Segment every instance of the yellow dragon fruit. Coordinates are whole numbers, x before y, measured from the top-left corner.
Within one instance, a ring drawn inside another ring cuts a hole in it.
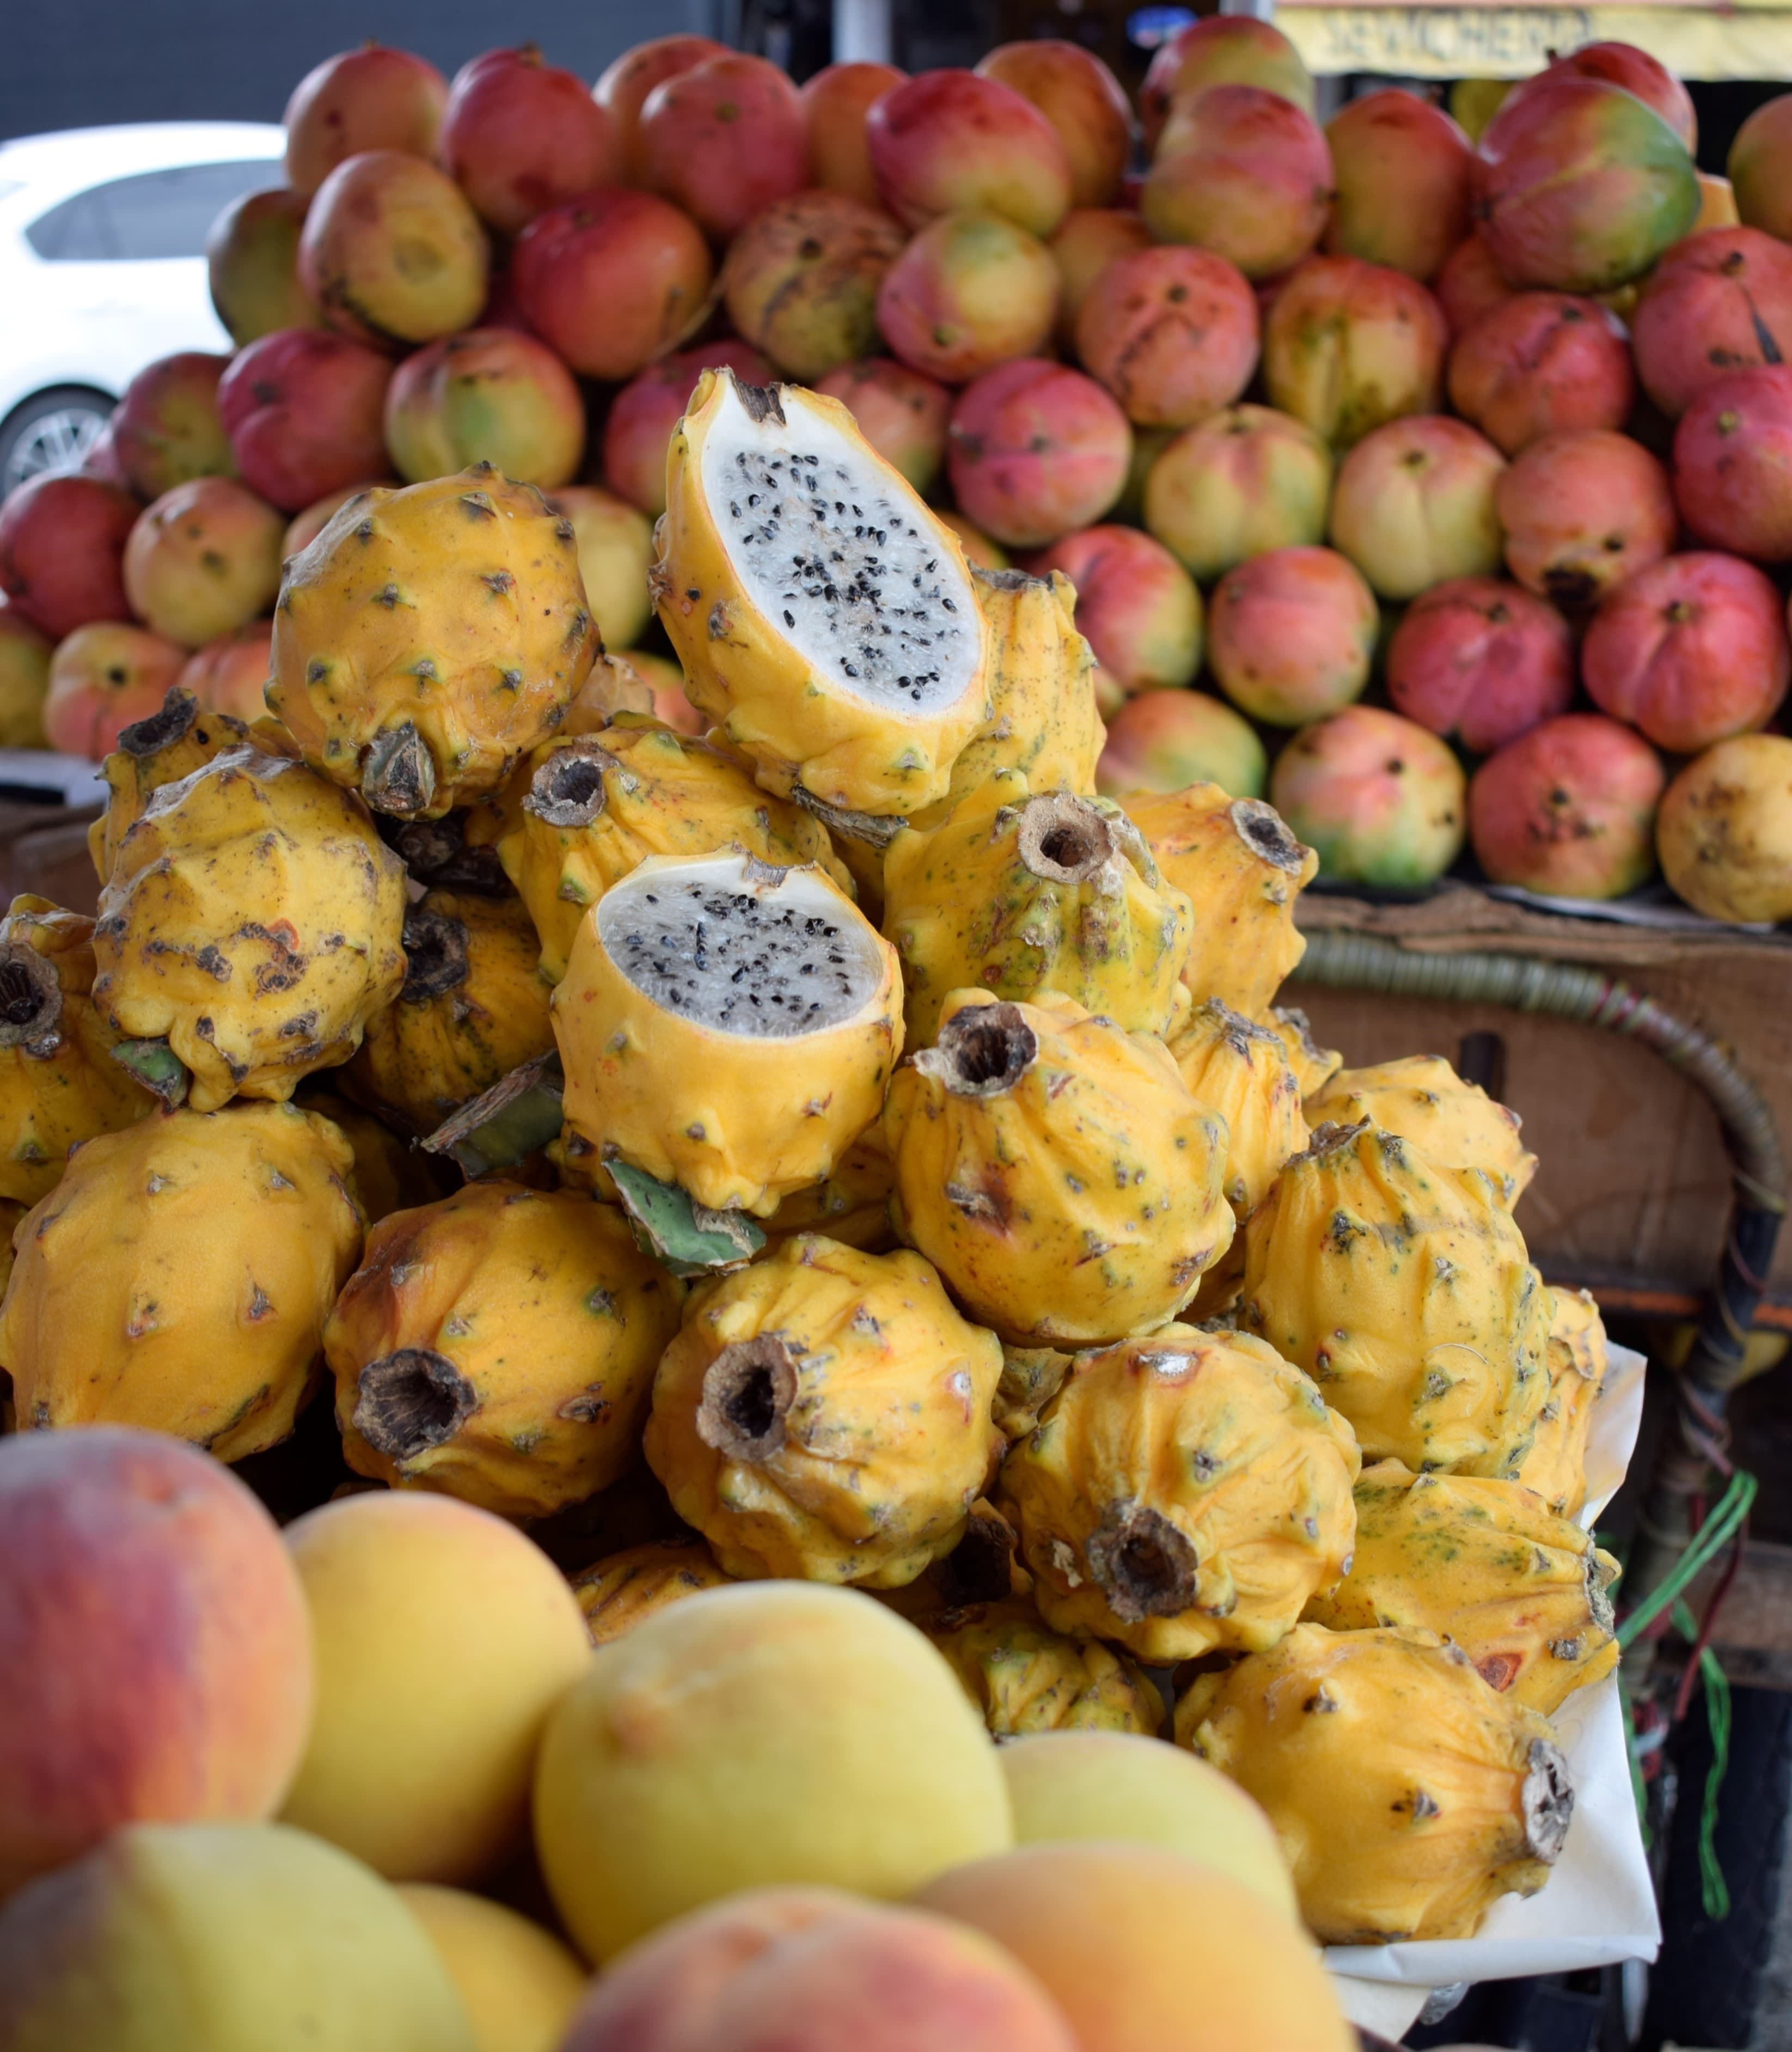
[[[1198,1677],[1177,1704],[1176,1739],[1231,1777],[1268,1812],[1292,1869],[1304,1921],[1323,1944],[1358,1946],[1471,1936],[1502,1894],[1532,1895],[1544,1886],[1565,1841],[1574,1803],[1567,1765],[1547,1722],[1535,1711],[1488,1686],[1462,1651],[1429,1633],[1383,1629],[1336,1632],[1309,1623],[1223,1672]]]
[[[580,1604],[593,1646],[603,1646],[619,1638],[647,1616],[685,1597],[728,1584],[734,1579],[722,1571],[707,1544],[700,1538],[686,1537],[650,1541],[605,1557],[572,1578],[573,1590]]]
[[[688,860],[651,857],[609,889],[579,927],[565,977],[554,991],[553,1020],[565,1072],[565,1118],[605,1161],[619,1160],[683,1189],[701,1206],[773,1216],[783,1197],[825,1179],[877,1115],[902,1040],[896,956],[837,886],[815,867],[771,868],[749,856],[726,854]]]
[[[1518,1468],[1516,1479],[1537,1493],[1559,1514],[1571,1517],[1579,1515],[1586,1497],[1585,1458],[1593,1411],[1601,1396],[1609,1361],[1606,1337],[1596,1303],[1588,1291],[1551,1290],[1551,1318],[1547,1350],[1548,1395],[1537,1420],[1536,1433]]]
[[[1316,1095],[1344,1065],[1340,1051],[1321,1048],[1314,1039],[1309,1016],[1300,1008],[1274,1007],[1257,1016],[1256,1023],[1276,1033],[1281,1038],[1304,1100]]]
[[[911,1252],[871,1255],[819,1236],[804,1236],[693,1293],[680,1330],[661,1357],[644,1443],[648,1460],[684,1521],[704,1535],[726,1573],[892,1588],[912,1581],[959,1543],[999,1443],[990,1412],[1002,1362],[998,1341],[958,1316],[929,1264]]]
[[[362,1046],[343,1073],[342,1086],[416,1138],[427,1137],[459,1107],[554,1045],[547,987],[538,971],[539,943],[526,910],[518,901],[432,890],[406,911],[401,933],[407,966],[404,984],[392,1004],[369,1022]]]
[[[1514,1482],[1465,1476],[1416,1475],[1395,1461],[1364,1470],[1356,1486],[1357,1529],[1354,1562],[1341,1586],[1309,1603],[1307,1619],[1340,1631],[1388,1626],[1434,1632],[1461,1648],[1492,1689],[1550,1716],[1572,1692],[1611,1673],[1620,1658],[1608,1592],[1619,1567],[1579,1526],[1553,1514],[1537,1494]]]
[[[883,1124],[895,1171],[891,1214],[899,1235],[929,1259],[967,1314],[1016,1346],[1067,1347],[1109,1343],[1165,1322],[1195,1295],[1201,1276],[1230,1247],[1234,1224],[1221,1192],[1225,1128],[1190,1096],[1161,1042],[1122,1031],[1053,993],[1031,1004],[1004,1002],[983,991],[960,990],[947,997],[936,1043],[903,1063],[891,1083]]]
[[[497,853],[542,936],[542,973],[551,984],[561,979],[581,919],[608,890],[650,856],[694,857],[730,849],[779,867],[814,863],[850,892],[847,873],[834,856],[826,828],[795,805],[762,792],[734,759],[714,747],[649,720],[624,715],[597,735],[545,745],[531,756],[521,801],[507,805]]]
[[[1293,924],[1294,900],[1317,872],[1318,856],[1297,840],[1272,807],[1259,800],[1232,797],[1215,783],[1197,783],[1174,793],[1129,793],[1120,802],[1147,842],[1167,881],[1186,893],[1198,910],[1183,976],[1196,1002],[1214,997],[1251,1019],[1267,1010],[1280,985],[1301,960],[1306,945]]]
[[[1161,1035],[1188,1001],[1180,980],[1194,914],[1184,894],[1162,879],[1141,836],[1112,801],[1062,792],[1034,794],[1017,773],[1000,772],[964,799],[937,828],[902,832],[884,858],[885,930],[902,960],[909,1043],[917,1048],[931,1043],[949,993],[979,985],[1004,998],[1026,1001],[1055,990],[1126,1030]]]
[[[428,1488],[515,1519],[545,1516],[607,1488],[633,1463],[659,1353],[678,1329],[682,1287],[638,1248],[620,1211],[570,1192],[540,1192],[497,1180],[470,1185],[442,1202],[391,1216],[370,1233],[364,1262],[341,1293],[324,1334],[346,1456],[354,1470],[395,1486]]]
[[[1025,1600],[1011,1600],[946,1613],[922,1627],[945,1658],[998,1741],[1039,1732],[1093,1729],[1156,1736],[1164,1721],[1164,1706],[1155,1686],[1133,1660],[1094,1639],[1071,1638],[1047,1627]]]
[[[889,1252],[899,1243],[888,1215],[894,1169],[880,1122],[871,1125],[839,1157],[825,1181],[808,1185],[785,1197],[764,1224],[768,1243],[773,1245],[801,1233],[818,1233],[868,1252]]]
[[[765,787],[785,796],[798,791],[835,816],[905,816],[945,795],[954,760],[989,714],[987,634],[961,544],[898,473],[871,448],[841,403],[792,386],[744,386],[726,368],[702,375],[667,453],[667,504],[650,582],[659,615],[686,672],[687,696],[754,760]]]
[[[284,1440],[318,1380],[324,1320],[362,1249],[362,1220],[349,1187],[354,1155],[342,1136],[325,1120],[286,1104],[238,1104],[216,1114],[166,1110],[78,1147],[61,1182],[18,1228],[14,1271],[0,1317],[0,1365],[10,1373],[21,1424],[49,1428],[98,1423],[135,1425],[188,1439],[229,1463]]]
[[[1347,1125],[1365,1119],[1411,1142],[1429,1161],[1442,1168],[1481,1169],[1486,1173],[1509,1210],[1536,1173],[1536,1157],[1522,1147],[1519,1115],[1490,1098],[1480,1087],[1464,1081],[1442,1056],[1412,1055],[1362,1068],[1340,1068],[1309,1099],[1307,1111],[1310,1123]]]
[[[572,522],[554,515],[534,486],[513,484],[484,463],[467,472],[396,490],[374,486],[346,502],[306,549],[288,561],[276,611],[268,707],[290,730],[311,767],[362,796],[374,810],[405,818],[432,818],[498,789],[521,757],[560,728],[601,646],[585,597]]]
[[[34,895],[16,897],[0,927],[0,1200],[29,1206],[50,1192],[62,1177],[70,1149],[99,1134],[121,1130],[155,1109],[157,1101],[112,1054],[119,1038],[95,1008],[90,996],[95,976],[92,920]]]
[[[1178,1024],[1170,1036],[1169,1051],[1189,1092],[1199,1103],[1224,1120],[1227,1135],[1223,1189],[1241,1228],[1271,1186],[1285,1162],[1305,1148],[1309,1138],[1297,1082],[1279,1036],[1244,1017],[1217,999],[1200,1003]]]
[[[1041,1616],[1056,1630],[1113,1640],[1147,1662],[1164,1663],[1222,1651],[1268,1648],[1294,1624],[1310,1597],[1339,1582],[1349,1562],[1356,1517],[1351,1494],[1360,1461],[1351,1431],[1305,1376],[1251,1336],[1172,1326],[1078,1358],[1034,1431],[1011,1447],[1002,1467],[996,1502],[1016,1529]]]
[[[1073,1362],[1071,1354],[1050,1349],[1015,1348],[1004,1345],[1003,1369],[994,1408],[995,1423],[1010,1443],[1026,1437],[1039,1423],[1040,1413],[1063,1384]]]
[[[401,939],[405,881],[400,859],[382,844],[359,801],[299,762],[243,748],[225,752],[172,787],[122,837],[94,931],[94,1003],[119,1034],[137,1040],[163,1040],[191,1075],[190,1102],[197,1111],[215,1110],[237,1095],[285,1099],[303,1075],[350,1059],[369,1020],[397,995],[405,971]]]
[[[88,828],[88,848],[101,886],[109,882],[119,842],[143,810],[154,791],[182,779],[227,749],[250,745],[250,730],[238,719],[202,708],[194,694],[176,687],[170,689],[159,712],[121,730],[115,749],[105,758],[100,773],[108,789],[105,809]]]
[[[1397,1459],[1416,1472],[1438,1470],[1510,1478],[1518,1470],[1547,1396],[1547,1292],[1495,1186],[1483,1173],[1437,1168],[1407,1141],[1368,1123],[1321,1126],[1306,1151],[1288,1162],[1249,1224],[1238,1322],[1314,1377],[1328,1401],[1351,1421],[1368,1459]]]

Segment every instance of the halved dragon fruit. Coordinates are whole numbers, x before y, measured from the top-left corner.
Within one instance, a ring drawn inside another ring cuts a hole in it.
[[[896,954],[825,873],[810,867],[777,867],[733,851],[693,858],[651,857],[609,890],[581,924],[554,1002],[554,1021],[565,1074],[565,1118],[607,1161],[620,1161],[684,1190],[702,1207],[770,1214],[783,1196],[821,1181],[877,1115],[902,1040]]]
[[[744,386],[726,369],[703,374],[671,447],[660,558],[651,576],[656,605],[686,668],[689,695],[754,762],[765,787],[809,803],[867,840],[886,839],[898,820],[945,794],[954,759],[988,714],[987,637],[961,546],[897,472],[867,444],[843,405],[797,387]]]

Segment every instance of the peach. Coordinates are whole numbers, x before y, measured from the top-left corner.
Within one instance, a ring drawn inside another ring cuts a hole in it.
[[[581,572],[590,609],[607,646],[626,649],[643,633],[653,614],[647,577],[654,556],[651,525],[644,514],[636,507],[601,488],[574,485],[556,489],[549,503],[573,522]]]
[[[1226,410],[1179,436],[1161,452],[1145,480],[1142,509],[1146,528],[1176,554],[1199,582],[1207,583],[1238,562],[1271,549],[1317,543],[1324,534],[1332,481],[1332,458],[1312,429],[1273,409],[1244,404]]]
[[[1285,271],[1315,247],[1326,224],[1333,174],[1324,138],[1307,113],[1274,92],[1241,84],[1215,86],[1180,107],[1166,131],[1142,193],[1141,211],[1147,225],[1160,241],[1195,244],[1229,260],[1254,281]]]
[[[726,45],[698,33],[674,33],[632,45],[606,68],[593,88],[593,100],[608,116],[620,154],[624,181],[636,186],[646,182],[646,165],[640,130],[640,111],[649,96],[662,83],[714,58],[729,55]]]
[[[448,81],[432,64],[411,53],[370,42],[325,61],[307,72],[291,93],[285,110],[287,183],[307,198],[317,191],[331,171],[350,156],[372,151],[404,151],[423,159],[433,159],[448,92]]]
[[[1560,294],[1526,292],[1506,300],[1482,316],[1458,337],[1450,354],[1448,375],[1451,405],[1510,456],[1546,434],[1571,429],[1618,429],[1629,417],[1635,398],[1635,382],[1626,331],[1616,317],[1595,301]]]
[[[1047,244],[1060,273],[1058,339],[1074,347],[1076,320],[1098,278],[1116,257],[1152,248],[1151,234],[1137,213],[1118,208],[1078,208],[1070,211]]]
[[[565,364],[543,343],[512,328],[477,328],[428,344],[401,362],[387,390],[384,416],[386,445],[400,476],[413,484],[452,474],[482,461],[491,461],[507,478],[552,490],[577,474],[585,452],[585,420],[583,396]]]
[[[499,1901],[428,1883],[404,1883],[395,1892],[431,1940],[465,2007],[479,2052],[560,2052],[569,2024],[588,1990],[589,1976],[565,1944],[538,1924]]]
[[[1412,92],[1386,88],[1348,102],[1326,125],[1325,135],[1333,166],[1335,198],[1324,241],[1326,250],[1391,267],[1422,283],[1432,278],[1469,232],[1473,153],[1469,139],[1448,115]]]
[[[1270,800],[1297,838],[1319,852],[1322,878],[1397,887],[1417,887],[1432,883],[1450,867],[1462,846],[1465,803],[1465,776],[1455,755],[1442,739],[1409,720],[1377,707],[1355,704],[1297,733],[1277,759],[1270,778]]]
[[[1312,1944],[1289,1917],[1243,1883],[1163,1846],[1067,1842],[1031,1845],[946,1873],[917,1893],[919,1906],[961,1919],[1004,1946],[1057,1999],[1083,2052],[1356,2052],[1356,2038]]]
[[[646,710],[663,723],[682,733],[700,736],[708,731],[710,722],[692,706],[686,693],[684,674],[678,664],[669,658],[637,649],[624,649],[611,656],[611,662],[626,666],[646,695]]]
[[[50,748],[98,762],[115,748],[121,730],[158,711],[168,691],[177,681],[187,658],[187,650],[147,629],[119,622],[94,622],[77,629],[58,644],[51,660],[42,721]]]
[[[1669,418],[1677,420],[1702,390],[1731,371],[1783,361],[1792,350],[1792,249],[1757,229],[1738,226],[1712,229],[1690,236],[1669,252],[1645,284],[1630,328],[1637,374],[1653,401]]]
[[[1751,564],[1715,552],[1666,557],[1606,594],[1589,628],[1582,649],[1582,674],[1590,695],[1601,710],[1638,728],[1657,747],[1688,755],[1736,734],[1765,727],[1781,704],[1792,678],[1792,643],[1789,643],[1782,600],[1771,582]]]
[[[41,748],[48,746],[43,726],[43,709],[48,690],[53,644],[14,607],[0,601],[0,748]]]
[[[787,1886],[755,1889],[683,1918],[630,1949],[603,1977],[575,2019],[561,2052],[828,2052],[849,2042],[863,2052],[906,2052],[949,2046],[953,2052],[1082,2052],[1058,2008],[1034,1978],[996,1942],[946,1917],[871,1904],[826,1889]]]
[[[1732,184],[1726,176],[1700,171],[1698,174],[1701,198],[1700,213],[1695,223],[1694,233],[1716,228],[1733,228],[1741,225]]]
[[[1009,1803],[993,1745],[949,1664],[914,1626],[858,1591],[781,1580],[707,1590],[657,1611],[595,1655],[550,1717],[536,1777],[535,1838],[544,1874],[567,1931],[590,1958],[603,1960],[674,1918],[743,1888],[792,1882],[845,1887],[884,1900],[899,1899],[945,1869],[1011,1844]]]
[[[283,559],[299,554],[318,536],[341,507],[374,484],[386,484],[392,480],[382,477],[353,484],[327,493],[299,511],[288,523],[282,542]]]
[[[0,1703],[0,1893],[88,1851],[119,1827],[135,1823],[264,1819],[279,1806],[299,1760],[312,1705],[312,1647],[303,1597],[276,1525],[247,1488],[223,1467],[176,1439],[124,1427],[94,1427],[0,1439],[0,1546],[15,1569],[0,1588],[0,1662],[10,1678]]]
[[[1038,354],[1051,337],[1057,310],[1057,268],[1043,243],[1005,217],[992,211],[941,214],[918,232],[885,275],[877,303],[878,323],[894,354],[909,368],[949,384],[962,384],[1011,358]]]
[[[727,315],[741,339],[765,354],[785,377],[810,384],[867,354],[877,345],[876,296],[883,277],[907,238],[901,227],[881,209],[839,193],[816,188],[775,202],[750,220],[733,241],[723,266],[722,283]]]
[[[1111,508],[1125,484],[1132,454],[1132,436],[1125,416],[1103,386],[1075,370],[1039,358],[1020,358],[1000,365],[973,381],[958,397],[949,422],[947,463],[953,495],[960,509],[998,542],[1008,547],[1037,547],[1098,519]]]
[[[18,613],[52,640],[59,640],[89,622],[124,619],[130,611],[123,578],[123,551],[140,510],[135,497],[123,487],[80,473],[41,474],[16,488],[0,504],[0,589]]]
[[[1032,236],[1043,238],[1054,232],[1072,202],[1072,167],[1065,143],[1047,116],[1014,87],[969,70],[949,68],[920,73],[878,99],[867,115],[867,135],[871,166],[882,203],[910,228],[917,229],[939,216],[969,212],[996,213]]]
[[[1401,618],[1387,646],[1386,676],[1388,695],[1398,711],[1441,736],[1457,736],[1473,752],[1486,754],[1569,707],[1575,690],[1575,663],[1573,634],[1555,608],[1517,585],[1473,576],[1445,582],[1418,595]]]
[[[1129,418],[1145,427],[1187,428],[1236,401],[1256,369],[1259,339],[1256,300],[1243,275],[1227,260],[1200,249],[1163,246],[1116,256],[1101,274],[1099,290],[1090,292],[1082,303],[1074,332],[1078,354],[1086,369],[1120,401]]]
[[[518,49],[489,50],[464,65],[452,82],[438,141],[440,162],[487,224],[502,234],[515,234],[533,216],[596,187],[618,182],[623,157],[612,119],[573,73],[544,64],[538,48],[530,43]]]
[[[844,194],[869,205],[881,205],[866,133],[867,118],[872,105],[886,93],[906,81],[908,74],[892,65],[863,61],[844,61],[828,65],[807,80],[800,88],[808,146],[810,178],[816,186]]]
[[[1497,449],[1473,429],[1447,417],[1430,414],[1397,420],[1373,431],[1353,448],[1339,472],[1330,517],[1331,540],[1360,569],[1379,597],[1403,601],[1447,578],[1493,574],[1500,560],[1501,527],[1495,498],[1505,464]]]
[[[123,578],[134,613],[155,632],[193,649],[236,629],[270,609],[280,589],[285,522],[277,510],[235,480],[212,476],[197,479],[166,492],[141,514],[127,543]]]
[[[513,253],[512,274],[518,307],[528,324],[574,371],[588,377],[620,382],[635,377],[692,330],[706,312],[714,268],[703,235],[690,216],[654,194],[611,189],[597,190],[538,217],[519,234]]]
[[[131,489],[147,501],[194,477],[230,474],[235,464],[217,408],[217,384],[229,360],[227,356],[187,350],[157,359],[137,374],[127,386],[109,424],[118,461]]]
[[[944,461],[953,396],[949,388],[889,358],[871,357],[837,368],[817,382],[815,390],[845,404],[869,444],[899,471],[918,493],[930,490]]]
[[[1213,593],[1209,611],[1208,662],[1227,698],[1250,717],[1270,726],[1298,727],[1324,717],[1359,697],[1368,680],[1379,628],[1379,614],[1373,594],[1359,572],[1345,558],[1327,548],[1299,547],[1274,550],[1241,563],[1225,574]]]
[[[1189,684],[1199,668],[1203,637],[1201,594],[1186,570],[1163,545],[1134,528],[1101,524],[1065,535],[1028,565],[1035,576],[1060,570],[1076,588],[1075,625],[1088,640],[1099,667],[1098,686],[1115,703],[1138,692],[1153,693]]]
[[[1459,336],[1482,316],[1516,295],[1516,289],[1503,279],[1485,241],[1477,233],[1468,236],[1451,253],[1433,281],[1432,288],[1442,309],[1453,339]]]
[[[1631,729],[1600,715],[1576,714],[1555,718],[1532,728],[1480,765],[1469,792],[1469,832],[1475,856],[1490,880],[1553,897],[1602,901],[1624,895],[1646,883],[1655,870],[1654,823],[1666,776],[1656,751]]]
[[[1176,30],[1154,53],[1139,96],[1141,121],[1147,148],[1155,153],[1160,135],[1172,108],[1216,86],[1243,84],[1276,92],[1310,115],[1317,99],[1315,84],[1293,42],[1270,22],[1249,16],[1216,14],[1199,18]]]
[[[1728,922],[1776,923],[1792,918],[1792,741],[1778,735],[1751,734],[1723,741],[1682,768],[1664,795],[1657,820],[1657,848],[1666,880],[1680,896],[1704,915]]]
[[[606,420],[602,447],[604,480],[610,490],[648,516],[655,519],[666,509],[666,458],[672,433],[703,369],[727,366],[745,382],[761,386],[771,381],[771,367],[757,351],[732,339],[698,346],[659,359],[641,372],[613,397]]]
[[[401,151],[384,149],[349,158],[332,171],[313,198],[298,247],[299,280],[332,328],[357,340],[396,349],[435,339],[471,325],[486,302],[490,262],[489,245],[478,217],[459,187],[434,165]]]
[[[1127,700],[1107,718],[1106,741],[1096,770],[1096,790],[1114,797],[1136,790],[1175,793],[1196,782],[1211,781],[1235,797],[1262,797],[1269,768],[1264,746],[1248,723],[1222,701],[1193,690],[1148,691]]]
[[[977,74],[1009,86],[1038,108],[1057,131],[1067,153],[1070,173],[1070,205],[1077,209],[1110,206],[1118,197],[1131,149],[1133,113],[1125,90],[1105,62],[1079,44],[1060,39],[1037,38],[1001,45],[988,53],[976,67]]]
[[[382,413],[393,364],[382,353],[342,336],[316,330],[288,329],[261,338],[239,353],[220,382],[217,403],[241,478],[263,497],[288,513],[388,471]]]
[[[1391,418],[1435,412],[1441,402],[1447,331],[1442,311],[1425,288],[1403,272],[1348,255],[1310,257],[1294,271],[1277,296],[1263,338],[1265,382],[1272,404],[1301,421],[1334,446],[1348,447]]]
[[[795,85],[779,67],[757,56],[730,52],[682,71],[658,84],[641,107],[636,138],[647,186],[689,213],[714,243],[724,243],[764,208],[800,189],[808,174],[808,147],[804,112]]]
[[[1786,174],[1792,166],[1792,94],[1782,94],[1755,109],[1740,126],[1731,144],[1726,166],[1740,221],[1785,241],[1792,238],[1792,182]]]
[[[298,280],[298,248],[309,205],[306,197],[281,187],[245,195],[219,214],[208,233],[205,247],[209,294],[218,318],[239,347],[281,329],[323,326],[323,317]]]
[[[271,672],[272,622],[258,619],[216,639],[196,652],[184,665],[177,680],[180,688],[190,691],[205,709],[228,715],[248,724],[262,717],[266,711],[263,691]]]
[[[1677,525],[1674,501],[1663,466],[1637,443],[1609,430],[1586,430],[1547,435],[1522,451],[1497,481],[1497,506],[1508,567],[1522,585],[1567,609],[1587,608],[1628,578],[1665,556],[1673,546]]]
[[[936,518],[957,535],[969,564],[986,570],[1003,570],[1011,567],[1011,560],[1005,550],[964,515],[954,509],[936,509]]]
[[[1674,497],[1687,525],[1701,541],[1762,563],[1792,561],[1792,367],[1767,364],[1727,374],[1705,388],[1691,402],[1676,429],[1673,448]]]
[[[592,1658],[581,1610],[548,1556],[504,1520],[452,1498],[416,1492],[354,1494],[308,1513],[287,1529],[286,1540],[312,1619],[318,1674],[316,1716],[282,1815],[339,1846],[392,1879],[462,1882],[490,1873],[522,1838],[537,1749],[550,1710]]]

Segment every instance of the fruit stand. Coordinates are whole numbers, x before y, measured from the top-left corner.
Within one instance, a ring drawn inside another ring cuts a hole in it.
[[[1137,96],[1077,42],[1012,41],[964,71],[843,61],[807,80],[692,34],[639,45],[589,86],[528,46],[437,68],[374,44],[322,63],[292,94],[282,183],[234,203],[209,238],[211,296],[232,345],[146,365],[80,469],[37,476],[0,504],[0,2052],[1352,2052],[1424,2030],[1472,1985],[1579,1976],[1628,1991],[1575,2052],[1661,2046],[1639,1995],[1691,1819],[1707,1921],[1722,1921],[1721,1774],[1677,1785],[1684,1721],[1729,1733],[1721,1614],[1772,1612],[1771,1574],[1737,1579],[1754,1482],[1728,1407],[1792,1326],[1782,1131],[1792,1130],[1792,95],[1745,123],[1723,178],[1700,172],[1685,86],[1641,49],[1576,30],[1544,64],[1514,46],[1457,110],[1389,88],[1314,116],[1348,10],[1178,29]],[[1442,76],[1444,9],[1399,11]]]

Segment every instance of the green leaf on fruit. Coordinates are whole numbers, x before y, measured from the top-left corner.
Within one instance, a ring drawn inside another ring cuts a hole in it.
[[[157,1095],[169,1109],[178,1108],[187,1098],[191,1074],[174,1055],[165,1038],[124,1040],[115,1044],[110,1051],[112,1058],[127,1069],[138,1082]]]
[[[564,1076],[558,1053],[550,1051],[518,1067],[477,1098],[464,1106],[421,1143],[426,1151],[449,1156],[468,1177],[515,1165],[551,1143],[561,1130]]]
[[[623,1161],[612,1161],[605,1165],[639,1243],[675,1275],[687,1278],[709,1274],[747,1263],[766,1245],[764,1231],[738,1211],[717,1211],[699,1205],[679,1186],[659,1181]]]

